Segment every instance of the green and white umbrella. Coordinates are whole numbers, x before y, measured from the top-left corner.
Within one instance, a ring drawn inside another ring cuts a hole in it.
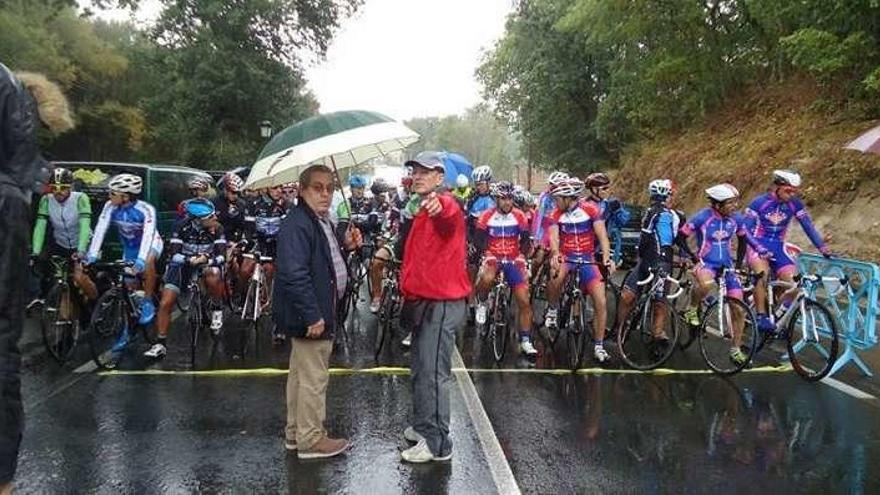
[[[303,170],[313,164],[323,164],[335,170],[352,167],[370,160],[405,148],[419,139],[419,135],[404,125],[382,114],[366,111],[342,111],[315,116],[297,123],[276,134],[264,148],[252,168],[244,187],[257,189],[296,181]]]

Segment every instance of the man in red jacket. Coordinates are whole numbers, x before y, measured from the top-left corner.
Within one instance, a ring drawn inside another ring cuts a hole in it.
[[[438,153],[423,152],[405,164],[412,168],[413,192],[417,194],[406,207],[413,213],[412,224],[405,245],[401,276],[401,290],[405,300],[402,315],[406,328],[412,329],[412,351],[411,355],[413,422],[404,432],[404,437],[416,445],[400,453],[404,461],[417,463],[450,460],[452,455],[452,445],[449,434],[451,371],[452,354],[455,348],[455,331],[464,325],[466,314],[466,298],[472,291],[466,268],[466,250],[465,223],[461,208],[452,195],[438,192],[444,177],[444,164]]]

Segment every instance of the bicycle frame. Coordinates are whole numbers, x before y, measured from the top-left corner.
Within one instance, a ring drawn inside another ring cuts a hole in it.
[[[823,347],[815,344],[819,341],[819,328],[815,321],[810,321],[810,332],[807,331],[807,313],[812,317],[813,313],[806,310],[805,300],[809,299],[808,287],[819,282],[824,278],[810,275],[798,275],[793,283],[781,280],[774,280],[768,283],[767,295],[769,308],[775,307],[774,288],[783,288],[786,293],[796,291],[795,299],[778,319],[773,311],[769,311],[769,316],[775,327],[777,335],[782,335],[794,314],[799,310],[804,319],[801,324],[803,338],[793,345],[793,351],[798,352],[811,342],[825,358],[830,357]],[[849,287],[847,278],[839,279],[832,279],[839,281],[842,287]]]
[[[255,250],[253,253],[243,253],[242,257],[257,261],[254,264],[254,270],[251,276],[251,281],[255,289],[252,296],[250,289],[247,290],[245,301],[243,305],[241,318],[244,320],[251,320],[255,321],[259,319],[262,313],[265,302],[260,300],[262,291],[266,283],[263,264],[272,262],[274,258],[262,256],[260,252]],[[249,302],[252,303],[253,309],[249,315]]]

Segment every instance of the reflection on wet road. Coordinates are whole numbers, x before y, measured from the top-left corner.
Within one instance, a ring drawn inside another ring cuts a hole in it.
[[[284,372],[252,374],[222,371],[286,367],[287,349],[273,349],[266,334],[256,355],[234,360],[231,341],[199,350],[198,370],[220,370],[205,376],[174,373],[190,370],[184,318],[174,324],[169,357],[155,364],[140,358],[143,343],[121,362],[122,370],[168,370],[162,375],[98,375],[89,369],[86,345],[66,368],[59,371],[34,345],[29,348],[24,375],[28,422],[18,481],[20,493],[94,492],[107,493],[253,492],[258,493],[496,493],[490,462],[506,462],[523,493],[656,493],[879,492],[880,476],[871,468],[880,458],[880,409],[876,400],[858,400],[826,385],[805,383],[792,373],[763,370],[726,380],[710,374],[647,375],[616,372],[620,365],[574,375],[564,370],[568,352],[560,342],[555,349],[541,341],[536,363],[519,358],[512,347],[502,367],[496,365],[471,327],[460,332],[459,348],[489,420],[505,457],[491,460],[458,386],[453,388],[453,433],[456,449],[452,463],[423,466],[409,466],[398,461],[410,405],[408,353],[399,346],[400,334],[377,364],[394,367],[386,372],[357,372],[377,366],[371,346],[376,322],[364,307],[357,325],[351,327],[347,344],[334,355],[328,400],[328,431],[349,436],[355,445],[344,457],[328,461],[300,461],[283,451]],[[669,367],[696,371],[703,366],[696,350],[672,358]]]

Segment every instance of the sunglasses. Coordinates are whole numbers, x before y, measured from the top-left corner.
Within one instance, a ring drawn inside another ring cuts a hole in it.
[[[314,191],[320,194],[323,193],[330,195],[332,195],[334,191],[334,187],[333,184],[328,184],[324,185],[319,183],[312,183],[309,187]]]
[[[71,189],[71,185],[65,184],[51,184],[50,187],[53,192],[62,192]]]

